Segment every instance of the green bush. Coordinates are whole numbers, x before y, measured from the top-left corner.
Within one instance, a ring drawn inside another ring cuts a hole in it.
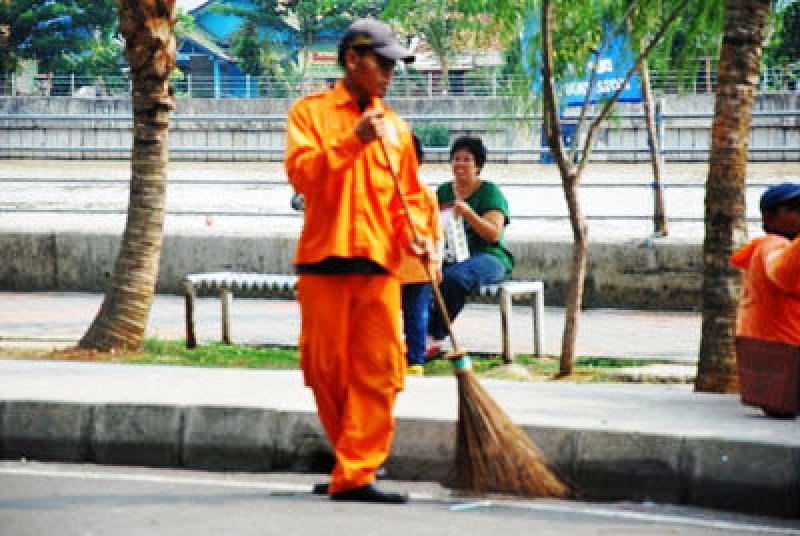
[[[414,131],[424,147],[447,147],[450,142],[450,133],[449,129],[446,125],[430,124],[415,126]]]

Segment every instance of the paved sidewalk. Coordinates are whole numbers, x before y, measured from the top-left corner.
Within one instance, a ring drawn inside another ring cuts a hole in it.
[[[701,320],[699,313],[659,312],[606,309],[592,309],[583,312],[579,320],[577,352],[581,356],[607,356],[665,360],[688,364],[696,362],[699,345]],[[53,292],[23,293],[0,291],[0,347],[14,345],[22,339],[62,339],[61,344],[77,340],[87,329],[103,299],[102,294]],[[250,299],[235,299],[232,313],[232,336],[235,342],[296,346],[299,329],[299,307],[295,301]],[[499,306],[491,304],[469,304],[454,325],[461,346],[475,352],[501,352],[501,340]],[[151,312],[148,334],[164,338],[184,338],[184,304],[182,296],[157,295]],[[213,298],[198,298],[196,308],[196,326],[199,339],[211,340],[220,338],[220,300]],[[514,352],[531,353],[533,348],[531,308],[526,306],[515,306],[512,323]],[[544,352],[558,356],[564,321],[564,308],[546,306],[544,325]]]

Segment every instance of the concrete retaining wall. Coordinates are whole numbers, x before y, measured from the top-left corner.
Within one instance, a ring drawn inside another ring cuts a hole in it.
[[[232,115],[237,117],[227,120],[172,121],[170,136],[172,158],[182,160],[281,160],[284,143],[284,116],[292,99],[219,99],[185,98],[177,100],[175,115]],[[17,120],[0,119],[0,158],[44,157],[70,159],[105,159],[128,158],[131,141],[131,120],[114,120],[68,118],[56,120],[31,119]],[[665,145],[667,159],[677,161],[705,161],[710,143],[710,131],[714,97],[710,95],[674,96],[665,97]],[[88,115],[93,116],[131,115],[130,98],[85,99],[61,97],[0,97],[0,114]],[[526,150],[540,147],[540,122],[436,120],[450,128],[451,138],[466,133],[481,135],[490,147]],[[389,101],[403,115],[441,116],[478,114],[492,116],[513,112],[513,105],[507,99],[487,97],[396,98]],[[599,131],[595,139],[593,158],[597,160],[648,161],[647,152],[603,154],[602,149],[644,149],[648,146],[643,119],[616,119]],[[796,115],[754,119],[751,129],[750,147],[800,147],[800,120]],[[800,110],[800,93],[760,94],[755,105],[757,111]],[[761,152],[750,150],[750,160],[798,161],[800,157],[799,149],[785,152]],[[490,157],[504,161],[522,161],[539,160],[534,153],[505,155],[496,150]],[[618,112],[643,116],[640,104],[620,104]],[[669,117],[669,114],[708,113],[708,117]],[[247,118],[254,115],[277,115],[275,120],[256,120]],[[190,151],[194,148],[214,148],[215,152]],[[216,151],[221,148],[237,148],[243,152]],[[429,152],[429,158],[438,158],[435,153]],[[65,150],[43,150],[47,147]],[[687,152],[696,148],[701,152]]]
[[[623,243],[594,243],[590,245],[585,300],[586,306],[670,310],[698,309],[702,280],[702,245],[671,240],[645,241]],[[119,236],[104,234],[51,233],[0,233],[0,290],[19,290],[104,291],[109,283],[119,244]],[[191,272],[226,271],[292,273],[292,259],[296,238],[292,236],[224,237],[165,236],[158,285],[158,292],[181,294],[183,277]],[[509,242],[517,263],[513,276],[518,279],[535,278],[545,281],[547,305],[564,304],[572,243],[533,240]]]
[[[26,459],[130,465],[175,466],[221,470],[283,470],[323,472],[330,469],[332,457],[315,414],[254,408],[112,404],[86,404],[9,400],[0,402],[0,459]],[[559,473],[583,499],[649,501],[700,506],[791,517],[800,516],[800,503],[795,475],[800,457],[800,448],[766,443],[677,436],[530,426],[525,429]],[[400,419],[386,470],[392,479],[446,481],[452,470],[455,423],[436,420]]]

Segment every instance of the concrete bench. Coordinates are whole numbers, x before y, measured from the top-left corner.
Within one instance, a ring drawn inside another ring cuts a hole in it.
[[[221,319],[222,341],[227,344],[231,344],[230,315],[234,293],[246,293],[250,295],[272,295],[279,293],[294,295],[297,279],[297,275],[227,272],[189,274],[184,279],[187,347],[192,348],[197,345],[194,319],[195,297],[198,290],[219,292],[221,307]],[[504,361],[510,364],[513,360],[511,320],[513,298],[532,298],[533,353],[537,356],[541,355],[543,345],[544,287],[542,282],[537,280],[515,281],[511,280],[497,285],[487,285],[480,288],[479,296],[499,297],[500,305],[502,340],[502,353]]]

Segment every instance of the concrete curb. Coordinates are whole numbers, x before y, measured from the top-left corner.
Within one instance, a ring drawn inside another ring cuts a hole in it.
[[[315,414],[308,412],[236,407],[66,403],[25,400],[0,401],[0,458],[156,466],[261,471],[279,470],[302,471],[327,471],[333,459]],[[795,475],[800,465],[800,448],[761,442],[538,426],[524,427],[556,469],[586,499],[652,501],[728,509],[745,512],[792,517],[800,516],[800,486]],[[392,479],[446,481],[452,470],[454,423],[448,420],[400,418],[387,470]]]
[[[593,241],[589,245],[584,305],[588,307],[619,307],[656,310],[693,310],[699,302],[702,278],[702,244],[678,239]],[[109,284],[120,241],[120,235],[106,232],[0,232],[0,287],[20,291],[46,290],[103,292]],[[190,273],[227,271],[293,274],[292,258],[297,236],[290,233],[273,233],[259,236],[197,236],[189,234],[165,234],[160,264],[157,292],[183,295],[183,278]],[[516,259],[514,279],[541,279],[545,284],[545,304],[556,305],[565,303],[572,246],[571,240],[532,236],[509,236],[506,243]]]

